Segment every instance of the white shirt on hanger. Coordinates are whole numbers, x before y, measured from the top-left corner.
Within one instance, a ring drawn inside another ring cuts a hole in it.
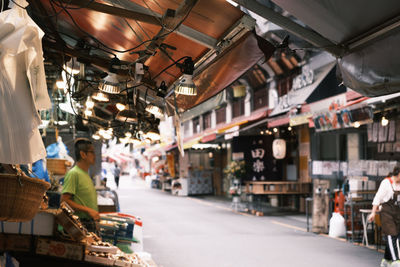
[[[11,9],[0,13],[0,28],[6,25],[7,32],[2,32],[0,40],[0,156],[0,162],[11,164],[25,164],[32,163],[40,159],[45,158],[46,152],[38,128],[41,122],[38,110],[43,110],[51,107],[51,102],[48,95],[43,60],[43,52],[41,43],[41,39],[44,34],[38,26],[33,22],[24,9],[15,6]]]

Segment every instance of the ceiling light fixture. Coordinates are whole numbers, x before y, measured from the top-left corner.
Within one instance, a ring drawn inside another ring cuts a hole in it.
[[[111,61],[108,75],[99,83],[98,89],[101,91],[111,94],[119,94],[121,90],[121,85],[118,79],[117,78],[117,70],[120,69],[120,64],[121,66],[120,60],[116,57],[114,57]]]
[[[126,108],[126,106],[125,105],[121,103],[117,103],[116,106],[116,108],[120,111],[127,109]]]
[[[145,136],[148,138],[149,138],[153,141],[157,141],[161,139],[160,133],[157,127],[156,126],[151,129],[151,130],[147,132]]]
[[[137,123],[138,121],[137,113],[135,111],[131,110],[123,110],[119,112],[118,113],[116,117],[117,120],[130,123]]]
[[[86,109],[84,112],[85,116],[92,116],[93,113],[92,110]]]
[[[164,81],[162,81],[160,85],[157,89],[157,96],[163,98],[166,96],[168,88],[167,87]]]
[[[177,94],[188,95],[192,96],[197,95],[197,89],[193,81],[194,64],[192,59],[191,57],[187,57],[183,63],[177,63],[177,65],[181,70],[183,72],[183,76],[176,87],[175,88],[175,93]]]
[[[154,105],[151,104],[147,105],[145,110],[150,113],[154,115],[157,118],[163,118],[164,114],[161,108],[155,105]]]
[[[382,116],[381,123],[382,126],[387,126],[389,122],[385,117],[386,116]]]
[[[60,89],[64,89],[66,85],[66,83],[62,80],[57,80],[56,83],[57,88]]]
[[[101,137],[96,133],[92,135],[92,138],[95,140],[99,140]]]
[[[273,132],[277,133],[278,131],[278,129],[277,128],[273,128]]]
[[[141,140],[137,138],[133,137],[135,138],[131,138],[130,141],[131,143],[137,146],[142,144]]]
[[[359,123],[358,121],[354,122],[354,126],[353,124],[354,128],[359,128],[360,126],[360,122]]]
[[[100,102],[108,102],[109,100],[109,99],[108,95],[101,92],[95,92],[92,96],[92,98]]]
[[[85,104],[86,108],[91,109],[93,108],[95,104],[90,97],[88,97],[86,102]]]

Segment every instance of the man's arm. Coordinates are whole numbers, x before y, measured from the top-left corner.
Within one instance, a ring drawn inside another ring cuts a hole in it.
[[[95,210],[85,206],[79,204],[73,201],[72,196],[74,195],[67,193],[63,193],[61,199],[61,201],[65,201],[68,205],[76,211],[82,211],[88,213],[90,217],[91,217],[95,220],[99,220],[100,218],[100,217],[99,213]]]

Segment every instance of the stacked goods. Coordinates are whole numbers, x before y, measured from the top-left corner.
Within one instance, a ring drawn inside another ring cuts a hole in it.
[[[107,242],[96,241],[92,241],[87,243],[85,257],[85,261],[99,263],[110,266],[133,267],[141,267],[143,266],[139,258],[136,254],[127,254],[123,253],[120,249],[114,246]]]

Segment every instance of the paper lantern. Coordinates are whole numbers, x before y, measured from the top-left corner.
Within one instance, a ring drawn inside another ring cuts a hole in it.
[[[272,144],[273,156],[277,159],[281,159],[285,158],[286,152],[286,141],[283,139],[275,139]]]

